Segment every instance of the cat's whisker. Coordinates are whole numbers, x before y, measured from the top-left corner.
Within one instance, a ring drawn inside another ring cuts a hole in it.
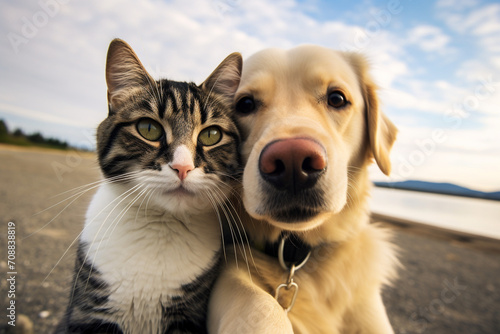
[[[233,227],[232,220],[232,214],[229,210],[229,208],[226,204],[224,199],[216,193],[216,189],[215,188],[210,190],[207,190],[207,193],[214,199],[215,205],[217,205],[223,212],[226,219],[227,224],[230,229],[231,235],[232,240],[234,245],[236,240],[237,235],[236,232]],[[237,261],[237,255],[235,252],[236,259]],[[216,185],[213,186],[216,187]]]
[[[224,211],[227,211],[231,217],[228,217],[228,224],[234,223],[236,228],[237,235],[239,238],[239,242],[236,242],[236,246],[240,246],[243,252],[245,262],[248,268],[249,262],[245,247],[245,241],[242,235],[242,233],[238,225],[239,222],[241,225],[241,220],[235,208],[227,197],[227,195],[220,189],[219,185],[216,184],[214,188],[214,195],[219,198],[222,206],[228,210]],[[243,234],[246,239],[246,234],[243,230]],[[248,238],[246,243],[248,246]],[[233,214],[234,211],[234,216]],[[235,235],[236,237],[236,232]]]
[[[136,213],[135,222],[137,222],[139,215],[140,212],[143,204],[146,199],[153,190],[151,189],[144,189],[148,192],[143,196],[143,198],[138,208]],[[146,214],[146,208],[145,211],[145,216]]]
[[[243,255],[243,259],[248,271],[250,279],[251,281],[251,271],[249,265],[249,257],[246,250],[245,246],[246,244],[249,249],[249,253],[253,263],[253,255],[251,254],[251,250],[249,244],[243,240],[242,234],[237,220],[233,218],[232,222],[228,224],[233,224],[236,229],[235,237],[237,233],[239,241],[233,242],[235,248],[237,247],[242,251]],[[227,211],[231,211],[226,203],[224,206],[228,207]],[[238,268],[238,259],[236,256],[236,262]],[[246,235],[244,232],[245,237],[246,239]],[[234,241],[234,236],[233,239]]]
[[[215,193],[207,190],[207,194],[212,197],[215,203],[215,205],[218,205],[220,209],[221,208],[223,212],[227,222],[227,226],[229,227],[230,232],[233,243],[234,245],[234,240],[236,240],[236,233],[231,223],[229,215],[227,211],[227,209],[224,205],[224,201],[217,197]],[[234,252],[236,263],[236,267],[238,267],[238,263],[237,259],[238,259],[236,247],[234,247]]]
[[[148,189],[141,189],[144,185],[137,185],[132,193],[128,195],[119,202],[115,206],[110,212],[110,214],[115,210],[117,206],[121,204],[124,200],[133,194],[140,190],[140,193],[135,196],[121,211],[113,220],[102,234],[101,240],[99,242],[95,251],[94,259],[91,264],[91,270],[87,279],[85,289],[86,289],[91,277],[92,270],[101,247],[102,242],[106,239],[106,243],[103,248],[106,249],[115,229],[120,223],[122,219],[128,211],[137,201]],[[102,226],[105,225],[109,217],[109,214],[100,226],[98,235],[101,235],[100,231]],[[94,238],[93,243],[96,242]]]
[[[42,283],[44,283],[52,273],[66,255],[74,244],[79,240],[81,236],[84,232],[87,227],[86,225],[79,234],[75,237],[71,243],[66,249],[62,255],[50,271],[42,281]],[[110,203],[97,214],[98,215],[104,211],[107,207],[111,205],[114,201]],[[89,225],[93,223],[95,219],[95,217],[87,224],[88,225]],[[118,197],[114,200],[117,200],[121,197]]]
[[[142,191],[140,186],[135,192],[140,190],[140,193],[136,195],[136,197],[130,201],[130,202],[115,218],[111,223],[109,227],[107,228],[102,237],[102,240],[106,238],[106,236],[108,233],[109,229],[113,226],[112,230],[110,232],[108,237],[104,248],[106,248],[109,242],[110,238],[114,231],[116,227],[120,222],[121,220],[130,209],[144,193],[148,191],[148,189],[142,189]],[[98,252],[100,245],[100,243],[97,249],[97,250]]]
[[[160,101],[160,93],[158,89],[157,81],[154,81],[146,70],[146,69],[142,68],[141,67],[140,72],[144,79],[148,84],[149,88],[148,90],[148,87],[144,87],[146,92],[148,93],[151,99],[157,103],[161,102]]]
[[[228,194],[232,197],[239,198],[241,197],[241,195],[237,189],[239,188],[239,185],[235,185],[234,181],[229,182],[225,182],[223,181],[224,173],[214,172],[213,174],[217,175],[218,178],[215,178],[211,180],[210,187],[214,185],[216,185],[224,194],[224,198],[229,198]]]
[[[159,90],[158,103],[163,100],[164,100],[164,98],[163,91],[164,93],[163,84],[163,80],[160,80],[158,81],[159,85]]]
[[[205,101],[204,104],[203,108],[206,109],[209,102],[213,103],[213,99],[219,98],[216,96],[211,97],[213,90],[217,83],[220,78],[221,78],[222,74],[219,75],[218,75],[214,83],[210,89],[208,93]]]
[[[220,175],[229,178],[238,183],[242,183],[242,179],[241,179],[243,175],[243,171],[239,171],[235,173],[231,174],[220,171],[218,171],[214,172],[218,175]]]
[[[222,218],[219,211],[219,206],[218,206],[216,201],[213,197],[208,190],[204,190],[203,194],[207,197],[211,204],[217,216],[221,233],[221,241],[224,259],[226,263],[227,261],[227,257],[225,244],[224,239],[223,223]]]
[[[242,182],[243,170],[238,170],[240,171],[234,173],[230,173],[222,171],[214,171],[214,175],[215,174],[224,178],[228,178],[229,179],[234,183],[238,184],[242,184]]]
[[[96,181],[70,189],[55,195],[50,198],[53,198],[58,197],[66,194],[71,192],[78,191],[81,189],[88,187],[88,186],[99,185],[103,183],[112,183],[112,182],[124,180],[131,179],[136,175],[140,173],[141,172],[136,171],[132,171],[132,172],[125,173],[115,176],[103,179]]]
[[[96,221],[97,217],[101,215],[104,211],[114,203],[119,200],[119,201],[114,207],[108,214],[102,223],[99,227],[97,232],[90,244],[83,260],[82,265],[77,273],[76,277],[79,277],[80,273],[83,268],[83,264],[85,264],[87,260],[92,246],[95,242],[98,236],[99,236],[104,224],[107,220],[116,207],[128,197],[135,192],[140,185],[137,185],[129,189],[109,203],[94,216],[91,220],[87,222],[80,235],[91,225]],[[95,257],[91,265],[91,269],[89,274],[89,278],[90,278],[95,259]],[[74,284],[73,289],[72,298],[74,293],[76,286],[77,281],[75,279],[75,286]]]
[[[215,172],[214,174],[218,175],[218,176],[231,178],[235,180],[229,184],[227,184],[223,182],[218,182],[219,186],[223,187],[228,190],[231,194],[238,198],[241,198],[241,195],[239,191],[238,192],[238,188],[241,184],[241,181],[238,179],[227,174],[219,172]],[[239,181],[234,186],[235,181]]]
[[[74,239],[71,243],[66,249],[62,255],[53,267],[41,282],[41,285],[45,282],[55,269],[66,255],[74,244],[78,241],[83,233],[83,229]]]
[[[85,287],[84,292],[87,289],[92,273],[95,263],[97,257],[102,243],[108,231],[114,224],[118,224],[123,216],[120,216],[123,211],[127,211],[128,204],[109,225],[102,235],[101,239],[98,244],[92,261],[90,265],[90,269],[89,274],[87,278]],[[90,246],[95,245],[96,237],[101,235],[101,231],[103,227],[106,223],[111,215],[120,204],[124,201],[130,196],[135,193],[141,188],[140,183],[129,190],[134,190],[129,194],[127,195],[119,201],[109,213],[101,224],[96,235],[92,241]],[[83,263],[85,263],[88,258],[91,246],[89,250],[86,255]],[[111,234],[108,237],[107,243],[109,242],[109,238]]]
[[[33,235],[38,233],[48,226],[55,220],[70,206],[77,200],[81,197],[88,192],[97,188],[104,184],[108,184],[118,182],[123,182],[134,179],[130,176],[125,177],[118,177],[114,180],[110,181],[106,179],[93,182],[87,185],[81,186],[74,189],[84,188],[87,187],[87,189],[83,189],[72,195],[63,200],[59,201],[58,203],[54,204],[43,210],[34,214],[37,215],[49,210],[71,199],[73,199],[69,203],[62,208],[51,220],[46,223],[41,227],[35,231],[22,238],[21,240],[27,239]],[[66,193],[70,191],[64,192]]]
[[[156,92],[156,102],[159,103],[162,99],[162,90],[157,87],[162,85],[161,80],[159,80],[150,84],[153,84]],[[156,82],[159,82],[159,84],[156,84]]]
[[[43,210],[34,214],[35,215],[37,215],[51,209],[52,208],[69,200],[74,197],[79,197],[83,194],[91,190],[95,189],[99,187],[103,184],[109,184],[119,182],[124,182],[135,179],[134,177],[125,177],[123,178],[119,178],[115,180],[110,181],[106,179],[94,182],[89,185],[87,185],[79,187],[80,188],[87,187],[87,189],[83,189],[68,197],[63,200],[59,201],[58,203],[54,204]]]
[[[146,202],[145,211],[145,219],[147,223],[148,221],[148,215],[147,215],[149,204],[151,199],[155,193],[159,188],[160,187],[156,187],[152,189],[151,190],[151,191]]]
[[[21,240],[25,240],[33,235],[38,233],[44,229],[60,216],[67,208],[82,196],[89,191],[93,189],[93,188],[83,191],[75,198],[69,203],[62,208],[54,217],[38,229],[35,231],[22,238]],[[63,202],[67,201],[68,200],[63,200],[65,201],[60,202],[53,206],[51,208]]]
[[[256,266],[251,249],[249,240],[238,212],[232,203],[226,196],[222,190],[216,185],[214,190],[218,191],[220,196],[224,196],[227,200],[222,202],[225,207],[227,207],[232,219],[228,223],[234,222],[235,226],[237,230],[240,242],[237,244],[241,244],[240,248],[243,252],[245,263],[246,263],[250,278],[251,280],[251,275],[249,259],[249,256],[255,268]],[[245,245],[247,245],[248,249],[248,255],[246,250]]]

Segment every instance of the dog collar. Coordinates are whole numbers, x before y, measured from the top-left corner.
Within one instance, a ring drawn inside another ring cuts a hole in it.
[[[291,311],[295,303],[298,294],[299,286],[294,280],[295,271],[303,267],[310,257],[312,247],[303,241],[297,236],[294,234],[282,234],[278,240],[274,243],[267,243],[262,247],[258,248],[266,254],[273,257],[277,257],[280,264],[283,270],[288,273],[288,277],[285,283],[278,285],[275,290],[275,298],[283,308],[286,314]],[[291,300],[287,303],[280,301],[280,295],[282,289],[293,292]],[[285,303],[285,305],[281,304],[281,302]]]
[[[273,243],[267,243],[260,247],[256,247],[264,253],[279,260],[281,267],[285,270],[289,270],[293,264],[296,270],[300,269],[307,261],[311,253],[312,247],[299,238],[296,234],[291,233],[287,234],[281,234],[278,240]]]

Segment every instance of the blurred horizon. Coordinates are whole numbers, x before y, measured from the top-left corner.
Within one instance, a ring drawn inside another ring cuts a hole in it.
[[[406,222],[412,225],[419,224],[436,227],[447,230],[458,231],[470,235],[487,237],[500,240],[500,226],[498,222],[500,211],[500,202],[468,197],[463,197],[425,192],[408,191],[400,189],[394,192],[394,189],[376,187],[372,192],[370,207],[372,214],[387,217],[391,217],[402,223]],[[477,219],[478,215],[482,219]]]
[[[383,176],[374,165],[371,171],[373,180],[390,182],[414,179],[435,182],[448,182],[483,191],[500,190],[500,46],[500,4],[495,1],[465,0],[443,0],[428,2],[404,0],[371,0],[352,2],[344,0],[333,3],[326,0],[281,0],[273,2],[232,0],[176,1],[147,0],[137,3],[129,0],[100,2],[96,0],[81,2],[65,0],[2,1],[0,27],[3,37],[0,50],[0,119],[4,119],[11,130],[19,128],[28,133],[40,132],[45,136],[67,141],[72,146],[94,148],[95,127],[107,116],[104,65],[108,43],[117,36],[130,43],[152,76],[199,83],[231,52],[240,51],[246,59],[255,52],[267,47],[290,48],[300,44],[316,44],[335,49],[361,52],[370,59],[373,75],[381,88],[380,93],[384,111],[400,130],[398,139],[392,153],[393,173],[390,178]]]

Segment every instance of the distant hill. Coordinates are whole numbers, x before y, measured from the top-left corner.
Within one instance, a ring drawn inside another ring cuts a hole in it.
[[[379,187],[415,191],[426,192],[450,195],[476,198],[494,200],[500,201],[500,191],[494,192],[483,192],[474,190],[449,183],[439,183],[411,180],[398,182],[374,182],[375,186]]]

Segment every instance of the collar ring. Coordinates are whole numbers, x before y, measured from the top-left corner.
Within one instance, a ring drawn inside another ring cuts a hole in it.
[[[294,271],[298,270],[303,267],[308,260],[311,254],[311,250],[310,249],[306,256],[301,262],[296,264],[294,262],[289,268],[286,263],[284,259],[284,251],[285,241],[289,238],[287,237],[283,237],[280,242],[278,250],[278,259],[281,266],[284,270],[289,271],[293,268],[293,272]]]

